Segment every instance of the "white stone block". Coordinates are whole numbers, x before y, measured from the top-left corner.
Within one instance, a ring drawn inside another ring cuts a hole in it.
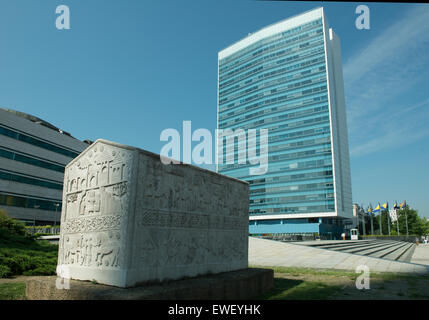
[[[61,277],[82,280],[95,280],[100,283],[122,287],[128,287],[140,284],[243,269],[248,267],[248,226],[249,188],[248,183],[187,164],[163,164],[158,155],[139,149],[103,140],[98,140],[68,164],[65,171],[57,274]]]

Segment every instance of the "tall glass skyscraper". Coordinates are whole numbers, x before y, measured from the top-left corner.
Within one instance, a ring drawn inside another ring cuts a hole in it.
[[[339,39],[328,25],[323,8],[313,10],[266,27],[229,46],[218,53],[218,129],[268,129],[268,171],[261,175],[249,175],[249,167],[253,166],[250,162],[230,164],[219,162],[217,172],[247,181],[250,185],[249,233],[254,234],[316,234],[338,236],[343,231],[344,221],[353,217],[347,129],[340,46]],[[255,151],[259,153],[259,143]]]

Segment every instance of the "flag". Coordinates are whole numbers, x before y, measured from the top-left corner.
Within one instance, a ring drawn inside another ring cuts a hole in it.
[[[383,208],[387,210],[388,208],[388,202],[387,202],[383,204],[382,207]]]
[[[400,204],[399,208],[402,209],[404,209],[406,206],[406,201],[404,201],[404,202]]]
[[[380,211],[380,204],[376,205],[378,206],[372,211],[375,213]]]
[[[398,205],[396,201],[393,207],[393,209],[396,209],[394,210],[398,209]]]
[[[373,210],[371,207],[367,207],[369,208],[367,210],[369,214],[372,214]]]

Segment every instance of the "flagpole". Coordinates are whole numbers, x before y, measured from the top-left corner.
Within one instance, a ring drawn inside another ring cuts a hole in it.
[[[383,234],[383,231],[381,231],[381,209],[378,214],[379,216],[378,215],[380,222],[380,236],[384,235]]]
[[[379,217],[380,231],[380,235],[382,235],[382,220],[381,213],[382,213],[380,205],[379,206]]]
[[[365,212],[363,208],[363,206],[361,207],[362,209],[362,213],[363,229],[363,234],[365,237],[366,233],[365,218]]]
[[[408,227],[407,216],[407,212],[405,211],[406,205],[404,200],[404,209],[403,207],[405,214],[406,222],[406,226],[407,238],[409,235]]]
[[[371,230],[371,235],[374,235],[373,219],[373,211],[371,203],[369,208],[367,211],[370,213],[368,214],[370,214]],[[370,208],[371,211],[369,212],[369,211]]]
[[[399,217],[397,213],[396,212],[397,222],[397,229],[398,237],[400,235],[399,226]]]
[[[397,201],[395,201],[396,206],[395,211],[396,216],[397,228],[397,232],[398,236],[400,235],[399,228],[399,216],[397,210],[398,212],[397,205]]]
[[[389,236],[391,235],[390,224],[390,216],[388,202],[386,202],[387,206],[386,208],[387,212],[387,216],[388,228],[388,232]]]
[[[360,225],[359,220],[360,220],[359,217],[359,210],[358,208],[356,215],[356,220],[357,224],[356,226],[358,233],[359,236],[360,234],[360,230],[359,223]]]

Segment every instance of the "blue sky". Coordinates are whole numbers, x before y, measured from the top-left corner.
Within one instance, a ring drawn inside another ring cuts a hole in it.
[[[422,215],[429,217],[429,124],[429,4],[366,3],[370,9],[370,30],[357,30],[355,24],[357,3],[282,2],[248,1],[195,1],[101,0],[16,0],[0,2],[0,106],[34,114],[52,123],[80,139],[102,138],[142,148],[159,153],[165,142],[159,141],[160,133],[167,128],[181,129],[183,120],[192,120],[192,129],[207,128],[213,133],[216,125],[217,52],[258,29],[286,18],[323,5],[331,26],[341,39],[351,162],[353,201],[364,205],[405,200]],[[68,5],[71,12],[71,30],[58,31],[55,27],[56,7],[62,4]]]

